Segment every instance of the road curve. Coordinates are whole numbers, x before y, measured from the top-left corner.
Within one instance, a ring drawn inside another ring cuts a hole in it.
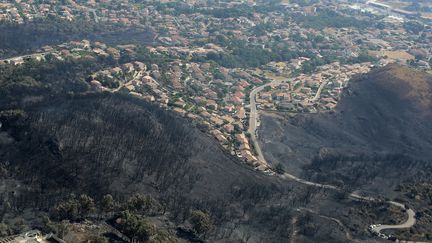
[[[253,144],[259,160],[266,162],[265,158],[258,142],[256,133],[257,129],[257,125],[259,117],[256,104],[256,95],[266,87],[273,85],[278,85],[283,81],[277,80],[270,81],[271,82],[255,88],[251,91],[250,96],[250,109],[249,126],[248,131],[251,136],[250,138]],[[411,228],[416,223],[415,214],[414,210],[410,209],[405,209],[408,217],[404,223],[397,225],[381,225],[377,226],[372,230],[380,234],[382,230],[391,229],[398,229]],[[305,180],[295,176],[287,172],[283,174],[279,176],[282,177],[280,178],[293,180],[302,184],[310,186],[335,190],[342,191],[342,189],[335,186],[331,185],[322,184]],[[372,201],[380,201],[374,197],[366,196],[362,196],[357,193],[353,192],[348,195],[351,199],[355,200]],[[406,208],[403,204],[393,201],[386,201],[390,204],[398,207],[403,210]],[[404,242],[410,242],[409,240]]]
[[[398,229],[411,228],[416,222],[415,216],[415,212],[411,209],[407,209],[406,211],[408,218],[404,223],[397,225],[380,225],[374,228],[374,232],[381,233],[382,230],[391,229]],[[286,172],[279,177],[286,179],[290,179],[303,184],[316,187],[330,189],[340,191],[342,191],[342,189],[332,185],[322,184],[309,181],[299,178]],[[362,196],[354,192],[347,195],[353,200],[372,201],[378,201],[376,198],[367,196]],[[405,211],[405,205],[394,201],[386,201],[390,204],[398,207]]]
[[[134,74],[131,80],[125,82],[118,87],[110,91],[110,92],[115,93],[113,92],[118,92],[120,89],[134,81],[141,78],[142,76],[142,71],[138,71],[140,72]]]
[[[406,209],[406,214],[407,212],[408,217],[407,221],[401,224],[397,225],[380,225],[374,228],[375,231],[379,233],[383,230],[390,229],[400,229],[411,228],[416,223],[415,212],[411,209]],[[402,204],[397,202],[391,201],[389,201],[387,202],[402,209],[405,209],[405,206]]]

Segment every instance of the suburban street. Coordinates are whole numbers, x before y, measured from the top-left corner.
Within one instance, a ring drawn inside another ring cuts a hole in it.
[[[111,90],[112,93],[117,92],[122,88],[127,85],[131,84],[134,80],[140,79],[142,77],[142,73],[141,71],[139,72],[134,74],[132,79],[123,83],[118,87],[115,89]]]
[[[327,86],[327,81],[325,81],[321,83],[317,91],[315,96],[314,97],[311,101],[315,102],[316,101],[320,98],[321,94],[322,91],[325,86],[326,84]]]
[[[98,23],[99,21],[96,11],[96,10],[92,8],[88,8],[89,12],[91,12],[93,14],[95,22]]]
[[[257,158],[261,161],[266,162],[261,149],[258,142],[257,137],[257,126],[259,117],[257,109],[256,100],[256,95],[266,87],[273,85],[278,85],[283,81],[279,80],[273,80],[271,82],[258,87],[257,87],[251,91],[250,96],[250,110],[249,125],[248,132],[249,132],[251,136],[251,140],[254,146],[255,150],[257,154]]]

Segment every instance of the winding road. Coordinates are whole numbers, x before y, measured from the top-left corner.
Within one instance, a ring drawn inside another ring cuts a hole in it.
[[[282,81],[278,80],[274,80],[269,83],[257,87],[251,91],[250,96],[250,109],[249,126],[248,131],[251,135],[250,139],[254,146],[258,159],[266,163],[266,161],[260,146],[258,142],[257,135],[257,127],[259,116],[257,108],[256,99],[257,94],[261,91],[266,87],[274,85],[279,85]],[[387,201],[387,203],[398,207],[402,210],[406,210],[407,219],[404,223],[397,225],[381,225],[377,224],[372,230],[374,232],[378,235],[380,234],[382,230],[393,229],[400,229],[411,228],[416,223],[415,214],[414,210],[410,209],[405,209],[405,205],[394,201]],[[343,191],[342,189],[335,186],[331,185],[322,184],[305,180],[288,173],[286,172],[280,176],[280,178],[293,180],[299,183],[310,186],[335,190],[339,191]],[[379,202],[380,200],[373,197],[366,196],[362,196],[357,193],[353,192],[347,195],[353,200],[370,201],[374,201]],[[403,241],[406,242],[412,242],[410,241]]]
[[[375,231],[379,233],[383,230],[390,229],[400,229],[409,228],[413,226],[416,222],[415,213],[412,209],[406,209],[406,214],[407,212],[408,217],[407,221],[402,224],[398,225],[380,225],[374,228],[374,232]],[[406,207],[402,204],[397,202],[392,201],[388,201],[388,203],[401,208],[405,208]]]
[[[134,81],[141,78],[142,77],[142,73],[140,70],[138,73],[134,73],[134,74],[131,80],[125,82],[120,85],[116,88],[111,90],[110,92],[115,93],[113,92],[117,92],[121,89],[127,85],[131,84]]]

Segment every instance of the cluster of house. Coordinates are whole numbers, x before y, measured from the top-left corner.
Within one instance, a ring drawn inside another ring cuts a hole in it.
[[[116,92],[126,92],[149,102],[153,102],[164,108],[169,109],[192,121],[217,139],[223,147],[249,164],[259,169],[264,169],[264,165],[257,159],[246,135],[248,114],[246,108],[247,98],[251,88],[262,84],[265,82],[244,69],[230,69],[215,65],[209,62],[200,63],[188,62],[179,59],[162,66],[155,63],[149,64],[148,68],[144,63],[137,61],[123,64],[119,66],[101,70],[91,75],[89,82],[95,89]],[[174,48],[154,48],[148,47],[149,51],[156,55],[168,54],[173,56],[186,53],[192,53],[196,51]]]
[[[175,112],[194,121],[216,138],[223,147],[255,168],[264,170],[265,166],[262,161],[259,161],[254,154],[254,150],[249,144],[249,140],[246,136],[248,112],[245,108],[250,90],[253,87],[263,84],[264,81],[244,70],[240,69],[229,69],[218,66],[214,66],[210,63],[185,63],[177,62],[170,65],[170,68],[167,73],[168,78],[165,82],[169,88],[175,92],[178,98],[173,100],[170,104]]]
[[[369,50],[369,54],[378,57],[382,65],[392,62],[407,63],[414,61],[420,66],[428,68],[432,50],[430,43],[432,36],[431,31],[424,31],[418,34],[408,33],[402,22],[394,18],[384,18],[382,28],[329,27],[325,28],[310,28],[296,21],[293,15],[316,16],[319,9],[330,9],[342,15],[352,15],[360,19],[368,19],[367,15],[361,14],[356,15],[350,4],[342,3],[325,5],[319,2],[309,7],[283,1],[279,8],[243,14],[233,15],[229,10],[255,6],[262,3],[255,1],[219,1],[210,5],[207,1],[175,1],[183,7],[176,8],[164,1],[140,3],[131,0],[111,1],[107,0],[67,1],[50,0],[42,2],[31,0],[22,0],[15,3],[0,3],[0,16],[7,16],[8,20],[29,19],[56,14],[72,21],[78,15],[92,20],[116,23],[132,26],[147,26],[157,33],[158,43],[146,48],[152,55],[169,57],[169,63],[142,63],[134,61],[95,73],[90,80],[93,87],[103,90],[127,92],[170,109],[194,121],[218,139],[225,148],[256,167],[260,166],[248,141],[246,134],[248,112],[246,106],[251,88],[261,85],[264,81],[252,71],[239,68],[226,68],[209,61],[209,56],[233,54],[223,42],[234,39],[248,45],[248,49],[257,48],[270,52],[277,50],[285,50],[284,62],[272,62],[260,67],[278,75],[289,74],[294,70],[301,70],[305,63],[310,64],[313,58],[336,57],[341,60],[354,60],[362,50]],[[300,75],[260,93],[257,101],[261,109],[286,110],[297,112],[315,112],[319,110],[332,110],[337,103],[341,91],[352,76],[370,71],[370,63],[347,65],[334,63],[320,67],[316,73],[309,75]],[[118,60],[123,53],[136,54],[136,45],[127,45],[111,47],[99,42],[92,43],[84,40],[60,45],[43,47],[38,53],[1,61],[19,65],[27,59],[41,60],[49,54],[59,59],[67,57],[112,57]]]
[[[157,40],[166,46],[189,47],[194,40],[210,40],[216,36],[227,38],[234,35],[237,40],[245,41],[256,48],[263,48],[276,45],[279,49],[286,47],[298,53],[306,52],[318,57],[333,56],[348,59],[354,57],[362,49],[374,50],[379,58],[388,58],[403,63],[415,56],[419,66],[426,69],[430,69],[429,61],[432,55],[432,49],[429,44],[432,37],[432,32],[429,27],[420,33],[414,33],[407,31],[404,24],[406,17],[391,13],[375,13],[382,17],[382,28],[331,27],[323,28],[308,28],[294,20],[291,15],[315,16],[321,9],[328,9],[344,16],[354,16],[360,20],[369,19],[362,12],[369,4],[360,2],[353,4],[348,1],[341,1],[337,4],[317,2],[310,6],[306,6],[282,1],[280,8],[263,12],[254,12],[248,15],[240,14],[236,17],[229,13],[224,16],[222,9],[243,8],[246,4],[250,7],[261,3],[254,1],[223,1],[216,4],[203,1],[197,1],[189,0],[175,3],[183,6],[178,9],[167,3],[172,1],[153,2],[139,3],[131,0],[111,1],[107,0],[99,1],[90,0],[86,1],[67,1],[51,0],[42,2],[31,0],[21,0],[14,3],[0,3],[0,19],[22,22],[25,18],[29,20],[40,17],[55,16],[71,20],[79,16],[94,20],[113,23],[119,23],[126,26],[143,27],[149,27],[158,33]],[[386,55],[383,51],[407,52],[411,55]],[[294,68],[304,61],[301,56],[291,64]],[[256,28],[265,25],[269,27],[256,32]],[[206,52],[197,48],[196,53],[201,54]],[[417,42],[420,35],[423,40]],[[173,14],[178,10],[180,14]],[[217,14],[211,13],[215,10]],[[280,70],[281,66],[275,69]],[[190,11],[180,11],[186,9]]]
[[[151,64],[148,69],[144,63],[136,61],[96,72],[91,77],[91,85],[99,90],[122,91],[157,104],[193,121],[217,139],[223,147],[255,168],[265,170],[266,165],[256,157],[246,132],[248,113],[246,108],[248,92],[254,87],[261,85],[265,82],[247,70],[225,68],[208,63],[185,62],[179,59],[171,62],[164,69],[155,64]],[[372,63],[345,65],[336,62],[320,67],[318,72],[311,75],[300,75],[287,82],[282,83],[258,94],[257,102],[262,109],[280,109],[301,112],[313,112],[319,110],[332,110],[337,103],[340,94],[350,78],[355,75],[369,72]],[[176,54],[176,48],[152,48],[151,52],[161,54],[157,51],[167,51],[171,54]]]
[[[301,6],[294,3],[283,4],[291,11],[300,15],[313,17],[318,15],[319,10],[326,9],[334,11],[342,16],[354,17],[360,20],[376,21],[365,16],[364,12],[369,12],[373,16],[379,16],[380,21],[377,23],[380,27],[371,26],[371,28],[359,28],[354,26],[339,28],[335,27],[315,28],[306,28],[294,22],[289,23],[290,28],[283,29],[275,28],[270,35],[273,36],[277,35],[282,39],[281,43],[286,43],[290,46],[294,46],[296,50],[303,51],[305,47],[309,47],[308,51],[313,53],[317,56],[336,56],[340,58],[348,60],[355,57],[361,50],[369,50],[370,55],[378,58],[383,65],[395,62],[404,65],[415,63],[416,67],[427,70],[431,69],[430,65],[432,58],[432,49],[430,44],[432,39],[432,29],[430,28],[432,21],[427,21],[403,14],[398,14],[390,11],[378,12],[371,12],[368,10],[372,1],[357,1],[353,5],[352,1],[338,1],[337,5],[330,4],[326,7],[319,1],[311,6]],[[422,31],[411,31],[407,22],[415,22]],[[282,67],[277,65],[272,66],[277,70],[281,71]]]
[[[118,88],[122,86],[128,86],[129,81],[137,79],[137,76],[140,75],[141,77],[141,72],[145,72],[147,70],[147,66],[144,63],[137,61],[123,64],[119,67],[115,67],[99,71],[90,76],[91,78],[91,84],[102,89],[111,88]]]
[[[392,28],[360,30],[355,28],[342,28],[338,29],[334,28],[327,28],[322,31],[327,36],[341,40],[346,43],[349,43],[346,50],[352,50],[354,51],[359,48],[369,49],[368,54],[381,60],[381,62],[390,63],[395,62],[404,65],[412,61],[418,61],[423,69],[430,69],[429,61],[432,56],[432,49],[430,45],[430,41],[432,38],[432,31],[426,31],[419,34],[410,33],[406,30],[402,21],[397,23],[387,22],[392,25]],[[418,41],[420,35],[422,40]],[[386,22],[384,18],[383,22]]]
[[[310,58],[304,57],[298,57],[300,58],[295,58],[285,62],[270,62],[266,64],[263,68],[272,72],[279,75],[283,75],[290,74],[293,70],[297,70],[301,68],[303,63],[310,60]]]
[[[127,92],[134,96],[142,98],[148,102],[155,102],[159,103],[161,107],[167,107],[170,100],[167,90],[159,84],[159,82],[154,79],[152,73],[158,72],[159,68],[157,64],[152,64],[150,69],[147,69],[146,64],[135,60],[134,62],[126,63],[120,66],[98,71],[90,76],[90,83],[95,89],[105,91],[114,91]]]
[[[72,21],[78,18],[83,18],[89,20],[108,22],[116,24],[122,24],[126,26],[142,26],[151,15],[159,15],[156,6],[146,4],[144,5],[139,4],[135,1],[128,0],[114,1],[106,0],[96,1],[92,0],[84,1],[72,1],[50,0],[46,1],[24,0],[19,0],[12,2],[0,3],[0,21],[5,21],[14,22],[19,24],[36,19],[52,17]]]
[[[126,25],[141,25],[143,18],[149,15],[149,10],[141,8],[131,1],[124,0],[120,1],[110,1],[106,0],[98,1],[70,1],[50,0],[46,1],[24,0],[19,0],[12,3],[0,3],[0,21],[5,21],[14,22],[19,24],[36,19],[51,17],[72,21],[78,18],[83,18],[89,20],[110,22],[111,23],[118,23]]]
[[[33,0],[23,0],[21,1],[16,1],[8,3],[0,3],[0,21],[5,21],[14,22],[20,24],[24,23],[26,21],[30,21],[34,19],[41,18],[52,17],[54,16],[58,18],[63,19],[70,21],[74,20],[77,13],[81,12],[81,9],[74,5],[59,5],[60,1],[44,1],[41,3],[37,3]]]
[[[54,234],[47,234],[45,235],[38,230],[32,230],[18,235],[14,235],[1,238],[0,237],[0,242],[3,243],[64,243],[66,242],[59,238]]]
[[[24,23],[24,21],[23,17],[20,13],[18,9],[13,3],[6,2],[1,2],[0,5],[0,22],[3,21],[15,22],[20,24]]]
[[[291,79],[274,86],[269,86],[267,89],[260,92],[257,99],[258,107],[262,109],[275,110],[282,110],[294,112],[313,112],[329,110],[333,110],[337,104],[342,90],[346,87],[349,80],[356,75],[368,73],[372,67],[372,63],[368,62],[349,65],[341,65],[338,61],[330,64],[319,67],[318,71],[311,75],[301,74]]]
[[[108,57],[110,56],[116,59],[119,59],[121,51],[132,52],[135,47],[134,45],[120,45],[116,47],[110,47],[105,44],[101,42],[91,42],[87,40],[83,40],[81,41],[72,41],[53,46],[46,45],[42,47],[33,54],[24,55],[0,60],[0,64],[4,64],[21,65],[26,61],[31,60],[38,61],[45,60],[47,56],[61,60],[65,58],[76,58],[74,59],[83,58]]]

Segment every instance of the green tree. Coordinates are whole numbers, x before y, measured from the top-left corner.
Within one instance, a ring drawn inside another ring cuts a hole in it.
[[[81,214],[87,214],[92,212],[95,210],[95,206],[94,201],[90,196],[83,194],[79,196],[78,200]]]
[[[152,238],[151,243],[178,243],[179,241],[177,237],[173,234],[167,231],[163,230],[158,230],[156,235]]]
[[[11,230],[8,225],[4,224],[5,223],[0,223],[0,237],[3,237],[8,236],[12,234]]]
[[[424,30],[424,25],[422,23],[415,21],[406,21],[408,22],[404,22],[403,27],[409,32],[416,34],[418,34]]]
[[[151,196],[139,194],[136,194],[130,198],[127,202],[127,209],[128,209],[132,211],[142,212],[151,210],[153,208],[158,208],[159,205]]]
[[[121,230],[132,239],[137,239],[145,242],[146,241],[156,234],[156,227],[152,224],[145,218],[141,216],[132,213],[128,211],[125,211],[121,213],[120,218],[121,218],[123,222],[120,226]]]
[[[78,203],[75,199],[71,199],[64,202],[59,203],[58,205],[54,207],[54,212],[57,218],[60,219],[64,219],[75,220],[78,218],[79,214],[79,207]]]
[[[68,230],[67,221],[56,222],[52,222],[47,216],[42,217],[42,219],[45,226],[45,231],[54,233],[61,238],[65,235],[67,234]]]
[[[109,242],[107,238],[103,236],[93,236],[92,238],[87,241],[90,243],[107,243]]]
[[[14,230],[20,232],[26,231],[30,229],[29,227],[24,220],[24,219],[21,218],[17,220],[14,224]]]
[[[208,232],[212,227],[212,223],[210,218],[208,214],[200,210],[193,210],[191,213],[190,221],[192,225],[193,229],[196,233],[201,234]]]
[[[113,211],[115,206],[115,202],[112,196],[113,195],[108,194],[104,196],[103,197],[100,203],[101,209],[105,212],[111,212]]]

